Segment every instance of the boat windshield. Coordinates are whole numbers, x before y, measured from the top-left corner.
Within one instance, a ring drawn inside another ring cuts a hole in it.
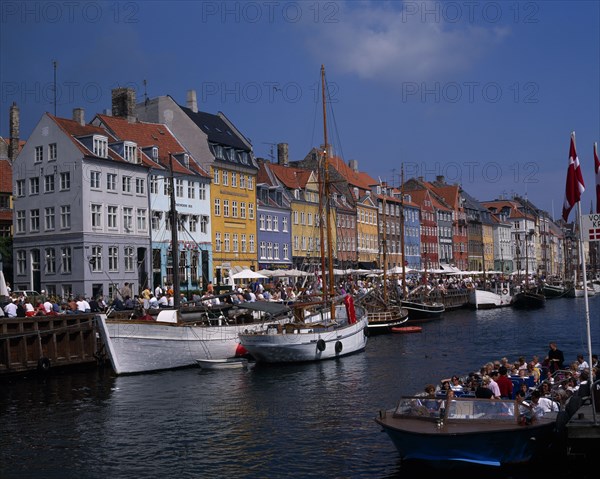
[[[511,401],[469,398],[455,398],[448,400],[440,398],[431,398],[423,396],[424,397],[403,397],[393,414],[397,416],[417,418],[440,419],[450,420],[473,419],[516,421],[515,412],[515,402]],[[519,406],[518,414],[522,414],[525,412],[519,410],[525,406]]]

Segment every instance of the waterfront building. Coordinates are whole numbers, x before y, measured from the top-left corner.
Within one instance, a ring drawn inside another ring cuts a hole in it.
[[[210,215],[213,250],[213,268],[211,281],[218,285],[229,284],[228,276],[233,268],[256,268],[257,257],[256,190],[255,186],[258,169],[251,143],[221,111],[215,115],[198,110],[196,92],[190,89],[187,94],[186,106],[181,106],[169,95],[146,100],[135,107],[139,120],[163,123],[167,126],[190,153],[212,177],[209,197],[212,204],[212,211]]]
[[[386,264],[381,264],[382,268],[390,269],[403,266],[402,265],[405,260],[406,247],[402,252],[402,224],[404,215],[403,206],[403,199],[399,191],[382,182],[371,186],[373,195],[377,202],[379,234],[380,254],[383,261],[383,251],[385,248],[386,256]]]
[[[331,203],[335,213],[336,221],[335,225],[336,235],[336,242],[335,249],[336,253],[335,268],[348,269],[356,267],[358,262],[357,245],[357,210],[354,204],[350,202],[352,198],[348,196],[338,188],[335,182],[331,187]]]
[[[412,201],[411,192],[403,194],[402,205],[404,221],[404,263],[406,268],[410,269],[419,270],[422,268],[421,253],[421,223],[420,225],[421,212],[419,205]]]
[[[414,190],[410,191],[410,195],[413,202],[419,206],[420,212],[420,231],[421,249],[422,267],[428,270],[440,269],[439,254],[439,247],[438,230],[436,218],[437,214],[433,199],[431,193],[426,188],[421,190]],[[442,205],[437,202],[440,207]]]
[[[493,269],[507,275],[514,271],[512,239],[512,224],[506,220],[505,214],[491,214],[493,235]]]
[[[258,159],[259,168],[257,178],[257,204],[258,226],[257,237],[258,245],[258,269],[292,269],[292,255],[291,242],[292,238],[291,227],[291,197],[288,191],[278,180],[271,170],[271,163],[263,159]],[[287,144],[281,144],[281,148],[286,150],[280,154],[287,154]]]
[[[113,93],[113,116],[97,115],[90,124],[102,127],[118,140],[133,143],[152,161],[147,182],[147,191],[137,191],[143,186],[135,184],[136,192],[147,193],[149,200],[149,217],[152,248],[152,278],[149,287],[178,283],[182,292],[204,289],[212,276],[212,252],[210,215],[211,205],[209,196],[210,176],[174,136],[165,124],[142,122],[135,118],[135,111],[120,110],[120,105],[135,105],[134,91],[130,89],[115,89]],[[171,194],[173,194],[177,220],[178,252],[179,261],[178,268],[174,271],[172,257],[172,239]],[[109,212],[108,221],[114,221],[111,217]],[[174,188],[171,192],[171,178]]]
[[[153,161],[133,142],[121,141],[100,127],[86,124],[83,109],[74,109],[73,119],[59,118],[47,113],[42,116],[13,164],[14,200],[14,289],[45,291],[49,295],[67,297],[81,293],[88,297],[101,295],[114,297],[119,287],[126,282],[131,283],[133,291],[148,283],[151,255],[148,211],[147,179]]]

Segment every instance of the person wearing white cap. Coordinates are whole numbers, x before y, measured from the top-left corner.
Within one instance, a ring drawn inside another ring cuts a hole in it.
[[[16,304],[18,300],[17,298],[13,298],[13,300],[4,307],[4,313],[5,311],[7,317],[12,318],[17,317],[17,304]]]

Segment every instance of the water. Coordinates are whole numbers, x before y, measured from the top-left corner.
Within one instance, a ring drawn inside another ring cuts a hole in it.
[[[373,420],[379,410],[393,407],[400,395],[421,391],[426,383],[437,383],[441,378],[476,370],[486,361],[506,356],[513,361],[520,355],[545,357],[549,341],[554,340],[565,353],[566,363],[574,361],[577,354],[587,349],[583,299],[555,299],[538,311],[518,311],[508,308],[475,312],[466,310],[445,313],[443,319],[424,325],[421,334],[371,336],[366,351],[343,359],[311,364],[255,367],[249,370],[205,371],[197,368],[135,376],[115,377],[111,370],[55,375],[43,379],[32,377],[0,383],[0,478],[137,478],[141,477],[218,478],[394,478],[426,473],[427,467],[400,464],[395,447]],[[594,352],[600,350],[600,298],[593,296],[590,300]],[[531,477],[532,469],[516,471],[485,471],[487,477]]]

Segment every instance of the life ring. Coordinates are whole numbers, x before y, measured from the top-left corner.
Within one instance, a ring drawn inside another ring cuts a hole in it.
[[[324,340],[323,339],[319,339],[317,342],[317,349],[322,352],[323,351],[325,350],[326,346],[326,344]]]
[[[508,291],[506,288],[502,290],[502,294],[505,295],[509,294],[508,293]]]
[[[342,352],[343,346],[340,340],[335,343],[335,350],[336,354],[338,354]]]
[[[46,357],[40,357],[38,361],[37,366],[38,371],[42,372],[46,372],[50,369],[51,365],[50,360]]]

